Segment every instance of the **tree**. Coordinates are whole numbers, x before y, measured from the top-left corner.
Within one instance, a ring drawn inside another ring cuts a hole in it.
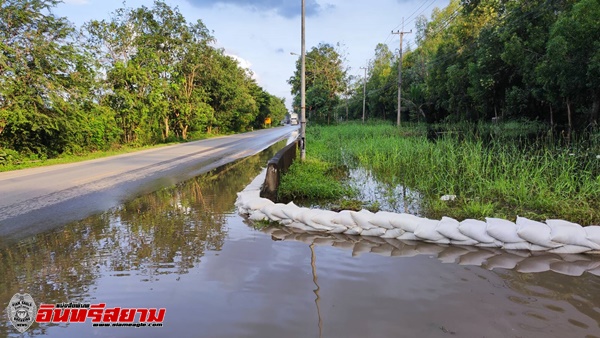
[[[321,43],[317,47],[313,47],[306,55],[306,104],[309,111],[314,112],[316,122],[323,123],[325,122],[330,123],[333,112],[346,88],[346,70],[343,65],[342,55],[332,45]],[[299,101],[301,61],[297,60],[295,74],[287,81],[292,87],[291,93],[295,96],[294,102]]]

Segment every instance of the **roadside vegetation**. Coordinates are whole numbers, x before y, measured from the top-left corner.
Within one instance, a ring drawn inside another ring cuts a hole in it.
[[[518,215],[535,219],[560,218],[587,225],[600,223],[600,133],[590,134],[574,141],[557,140],[551,134],[541,133],[542,125],[534,123],[472,124],[438,125],[434,133],[424,124],[405,125],[399,129],[388,122],[365,124],[351,123],[334,126],[312,126],[307,129],[308,161],[324,161],[323,167],[362,167],[372,171],[377,180],[389,184],[391,190],[399,185],[420,192],[422,211],[429,217],[438,218],[445,215],[460,219],[469,218],[498,217],[513,219]],[[319,200],[321,192],[306,180],[296,181],[295,172],[311,165],[296,161],[281,183],[282,195],[294,196],[296,186],[311,192],[302,195]],[[457,195],[454,201],[439,200],[444,195]],[[348,178],[338,174],[342,186]]]
[[[0,165],[2,169],[38,165],[47,159],[62,158],[62,162],[80,155],[133,148],[172,142],[186,141],[262,128],[264,119],[269,116],[276,126],[287,112],[283,99],[271,95],[258,85],[250,72],[222,50],[214,47],[214,37],[202,21],[188,22],[178,10],[161,1],[137,8],[124,7],[115,11],[108,20],[92,20],[77,28],[66,19],[51,13],[60,0],[8,0],[0,2]]]

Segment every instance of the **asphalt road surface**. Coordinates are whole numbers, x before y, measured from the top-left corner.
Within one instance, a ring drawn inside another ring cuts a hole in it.
[[[110,209],[129,199],[193,177],[238,159],[255,154],[277,142],[287,138],[298,129],[295,125],[275,128],[169,146],[83,162],[27,169],[0,173],[0,242],[16,240],[47,230],[68,222],[82,219],[92,214]]]

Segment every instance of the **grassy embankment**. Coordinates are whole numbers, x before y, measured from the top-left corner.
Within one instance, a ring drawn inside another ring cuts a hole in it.
[[[560,218],[587,225],[600,223],[600,134],[590,135],[567,146],[565,142],[547,137],[529,139],[526,135],[540,130],[543,125],[511,122],[498,125],[470,125],[438,126],[445,131],[435,140],[428,140],[426,125],[407,125],[400,128],[385,123],[363,124],[346,124],[328,127],[310,126],[307,130],[307,161],[303,163],[297,161],[283,179],[279,195],[284,199],[320,200],[324,198],[342,200],[353,199],[352,191],[345,187],[341,167],[361,167],[371,170],[376,178],[392,188],[401,185],[420,192],[425,216],[435,218],[445,215],[459,219],[493,217],[515,219],[517,215],[539,220],[550,218]],[[458,196],[453,202],[441,201],[440,197],[447,194]]]

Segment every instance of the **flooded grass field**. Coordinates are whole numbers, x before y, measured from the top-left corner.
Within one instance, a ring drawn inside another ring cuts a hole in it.
[[[236,196],[259,172],[276,150],[272,148],[260,154],[226,166],[173,187],[140,197],[108,212],[18,242],[0,243],[0,294],[2,313],[0,336],[22,337],[9,322],[5,308],[16,292],[30,293],[37,303],[55,304],[65,302],[106,303],[107,307],[136,307],[167,308],[163,327],[93,327],[91,323],[34,324],[23,336],[78,337],[87,336],[110,337],[468,337],[600,337],[600,257],[580,255],[531,257],[524,253],[493,251],[471,247],[456,247],[352,237],[293,233],[287,230],[252,224],[237,214],[234,207]],[[505,262],[512,257],[514,265]]]

